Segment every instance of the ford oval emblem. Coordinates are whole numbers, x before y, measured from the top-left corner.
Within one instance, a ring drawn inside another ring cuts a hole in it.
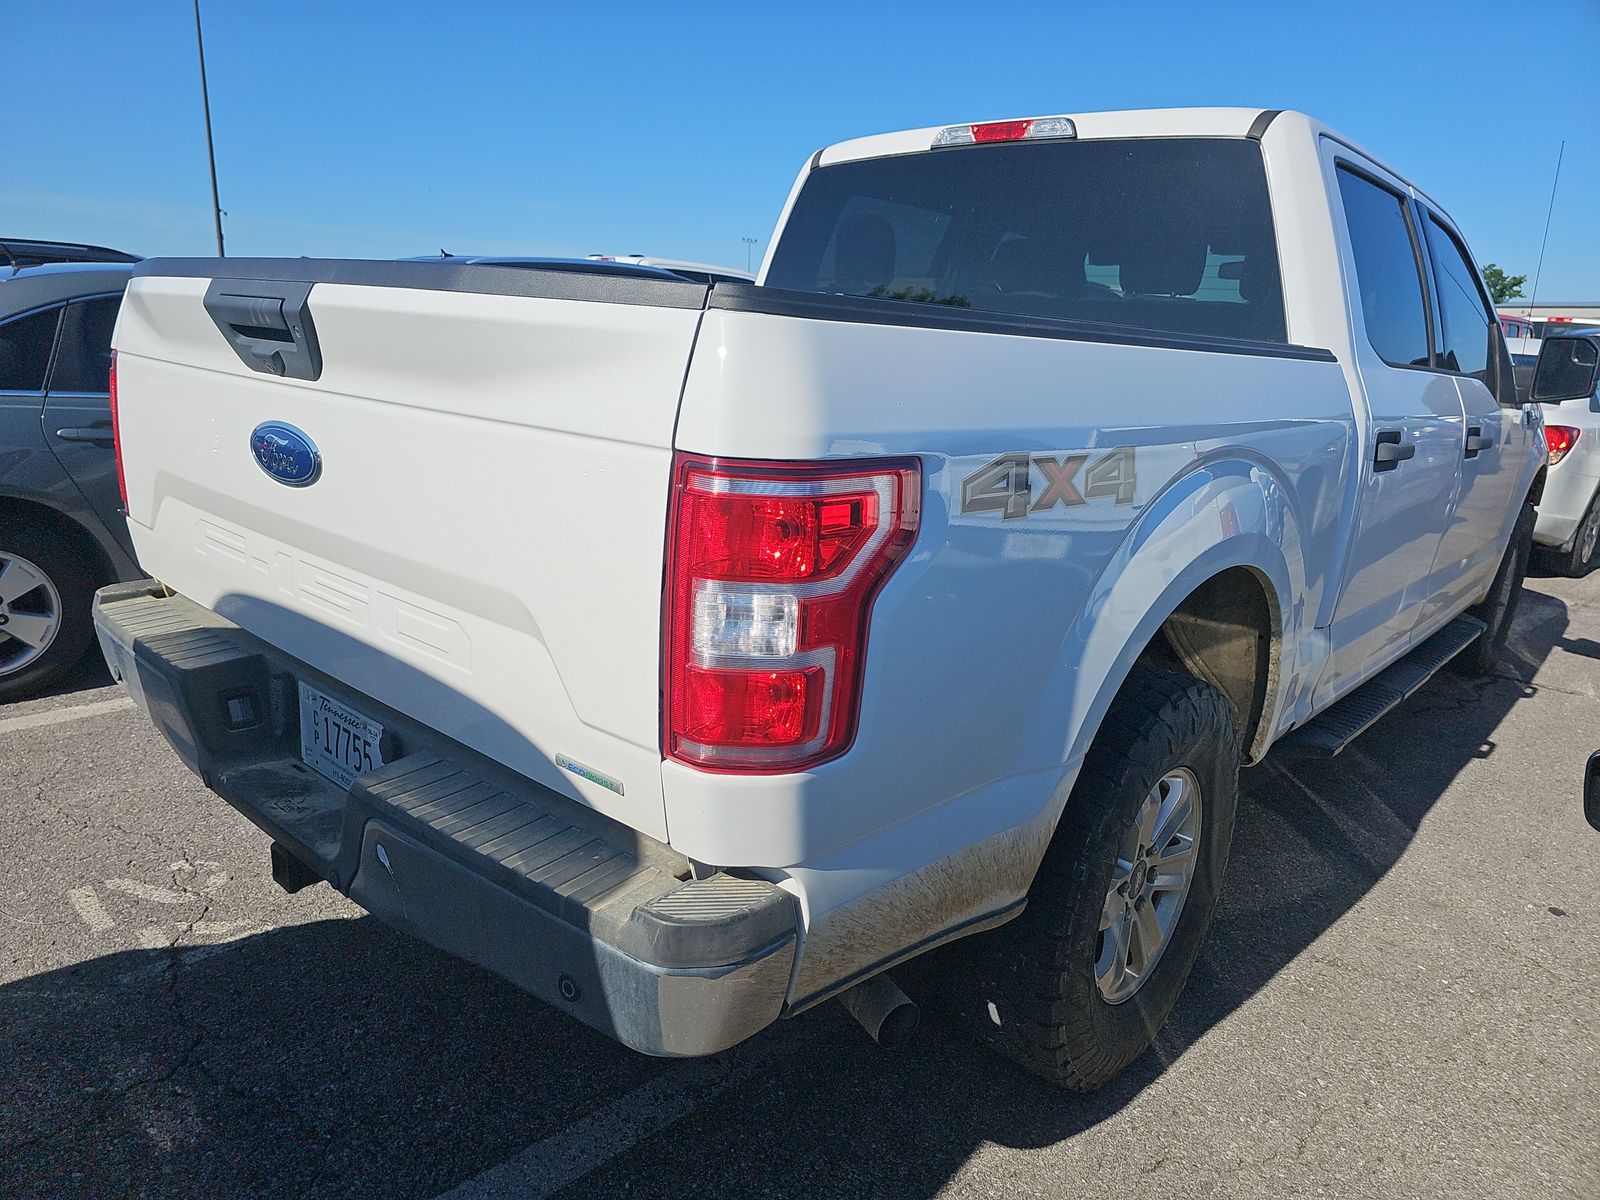
[[[303,487],[314,483],[320,475],[321,457],[317,448],[308,436],[294,427],[285,423],[273,421],[259,424],[251,433],[251,452],[261,469],[277,481],[291,487]]]

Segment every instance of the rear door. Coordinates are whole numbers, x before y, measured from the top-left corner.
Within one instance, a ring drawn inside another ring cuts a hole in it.
[[[1330,142],[1326,152],[1336,185],[1335,200],[1345,230],[1343,254],[1359,376],[1366,403],[1357,525],[1333,619],[1331,657],[1316,700],[1319,704],[1359,682],[1403,652],[1431,591],[1432,567],[1451,515],[1461,466],[1463,410],[1454,378],[1433,368],[1432,318],[1421,239],[1408,187],[1373,164]]]
[[[1465,606],[1490,584],[1502,555],[1502,542],[1515,517],[1520,497],[1512,495],[1527,479],[1526,467],[1536,451],[1533,426],[1524,421],[1500,325],[1462,240],[1441,215],[1419,203],[1416,216],[1423,233],[1434,291],[1436,367],[1453,377],[1465,414],[1460,492],[1437,555],[1433,584],[1422,620],[1425,625]]]
[[[42,404],[44,386],[60,316],[61,305],[53,304],[0,321],[0,404],[9,410],[26,412],[30,418],[36,417]]]
[[[43,413],[45,437],[52,450],[106,527],[131,551],[118,492],[109,403],[109,378],[111,339],[121,298],[121,292],[72,301],[64,309],[58,334],[56,351],[50,371]]]

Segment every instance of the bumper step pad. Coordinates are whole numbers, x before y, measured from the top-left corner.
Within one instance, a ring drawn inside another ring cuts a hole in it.
[[[489,969],[644,1052],[668,1056],[722,1051],[777,1018],[784,1002],[797,943],[798,909],[793,897],[768,881],[715,874],[696,880],[689,860],[662,844],[522,775],[515,774],[389,709],[383,717],[405,754],[357,778],[348,792],[300,763],[295,681],[302,678],[370,712],[386,706],[357,695],[203,608],[146,583],[102,589],[95,602],[95,627],[112,670],[205,784],[274,838],[274,874],[303,884],[294,863],[328,882],[380,918]],[[255,716],[244,724],[228,716],[242,711]]]

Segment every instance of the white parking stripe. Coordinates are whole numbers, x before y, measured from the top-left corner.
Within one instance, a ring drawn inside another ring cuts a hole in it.
[[[189,966],[249,943],[246,937],[231,941],[218,942],[195,946],[179,951],[175,957],[181,966]],[[119,974],[116,978],[117,983],[124,986],[136,984],[166,975],[170,968],[170,958],[164,956],[159,960]],[[228,923],[234,927],[266,932],[269,927],[253,926],[248,922]],[[170,948],[170,939],[163,938],[159,945],[151,948],[157,949]],[[194,928],[197,932],[205,923],[201,923]]]
[[[104,885],[107,889],[120,892],[148,902],[166,905],[180,905],[197,898],[188,894],[126,878],[105,879]]]
[[[225,937],[241,929],[249,928],[250,923],[242,921],[197,921],[190,929],[191,934],[197,938],[218,938]]]
[[[133,700],[125,695],[110,699],[20,716],[0,719],[0,734],[61,724],[131,707]]]
[[[68,898],[73,907],[93,932],[104,932],[114,927],[115,923],[105,910],[92,887],[79,887],[68,892]]]
[[[682,1118],[720,1093],[740,1083],[798,1047],[799,1042],[770,1031],[755,1043],[739,1047],[718,1058],[677,1062],[646,1083],[481,1174],[436,1198],[440,1200],[486,1200],[493,1197],[544,1200]]]

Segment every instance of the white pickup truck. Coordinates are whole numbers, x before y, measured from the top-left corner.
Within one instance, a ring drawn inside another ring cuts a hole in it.
[[[1521,584],[1546,454],[1538,411],[1518,404],[1499,324],[1459,233],[1441,207],[1381,161],[1302,114],[1183,109],[1053,116],[868,136],[818,152],[797,179],[757,285],[420,262],[149,260],[136,267],[115,335],[114,407],[129,524],[141,563],[160,582],[102,590],[96,624],[109,665],[205,783],[271,835],[274,876],[288,889],[324,879],[381,918],[483,965],[637,1049],[662,1056],[711,1054],[834,995],[886,1036],[909,1012],[885,972],[940,944],[967,937],[949,995],[999,1049],[1064,1086],[1103,1084],[1146,1048],[1174,1005],[1212,917],[1230,844],[1238,769],[1280,742],[1331,755],[1453,656],[1485,671],[1502,647]]]

